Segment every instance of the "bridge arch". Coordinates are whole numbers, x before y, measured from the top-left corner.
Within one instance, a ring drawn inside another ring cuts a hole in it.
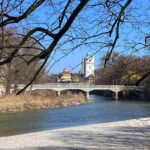
[[[119,93],[118,93],[120,98],[123,99],[139,100],[142,99],[144,95],[144,91],[140,89],[138,89],[126,90],[128,89],[119,91]]]
[[[93,89],[93,90],[90,90],[90,92],[89,92],[90,94],[102,95],[102,96],[111,97],[112,99],[119,99],[116,97],[116,92],[117,92],[118,95],[118,91],[115,91],[110,89]],[[119,96],[117,95],[117,96]]]
[[[80,89],[64,89],[59,92],[62,94],[84,94],[85,96],[86,92],[87,91]]]
[[[37,88],[39,89],[34,88],[36,89],[32,89],[30,92],[34,95],[45,96],[47,97],[52,96],[56,96],[57,95],[57,91],[52,89],[43,89]]]
[[[72,89],[66,88],[68,89],[64,89],[60,90],[61,92],[66,91],[71,91],[74,92],[72,91],[79,92],[87,92],[89,90],[81,89]]]

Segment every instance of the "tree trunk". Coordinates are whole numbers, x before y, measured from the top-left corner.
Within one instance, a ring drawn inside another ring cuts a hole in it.
[[[11,65],[10,62],[7,66],[7,70],[6,79],[6,94],[10,94],[11,84],[11,70],[10,69]]]

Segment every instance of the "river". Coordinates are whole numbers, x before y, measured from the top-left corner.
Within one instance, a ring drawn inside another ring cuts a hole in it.
[[[150,117],[150,102],[142,101],[133,101],[129,100],[119,101],[112,100],[111,98],[95,95],[90,95],[90,98],[89,103],[80,105],[57,108],[39,110],[35,110],[23,112],[14,112],[0,113],[0,136],[7,136],[25,133],[40,131],[48,130],[52,129],[68,127],[81,125],[90,124],[109,122],[122,120],[129,119],[133,119],[145,117]]]

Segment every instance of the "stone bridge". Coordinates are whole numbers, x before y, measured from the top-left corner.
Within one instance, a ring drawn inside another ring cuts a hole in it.
[[[134,90],[143,91],[143,87],[139,86],[133,86],[117,85],[99,85],[83,83],[52,83],[48,84],[33,84],[26,89],[26,91],[31,91],[39,89],[48,89],[57,91],[57,94],[60,95],[61,91],[68,90],[80,90],[86,92],[86,96],[88,100],[89,96],[89,92],[91,91],[98,90],[107,90],[111,91],[115,93],[115,98],[117,101],[118,97],[118,92],[125,90]],[[16,87],[16,89],[14,85],[11,85],[11,93],[14,90],[18,89],[18,90],[22,89],[25,85],[24,84],[20,84]]]

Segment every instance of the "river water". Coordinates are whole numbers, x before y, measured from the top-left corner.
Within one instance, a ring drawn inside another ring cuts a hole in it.
[[[64,107],[60,108],[47,109],[39,110],[35,110],[23,112],[18,112],[0,113],[0,136],[7,136],[19,134],[46,130],[60,128],[75,126],[89,124],[100,123],[116,121],[128,119],[132,119],[146,117],[150,117],[150,102],[142,101],[133,101],[129,100],[123,101],[115,101],[110,98],[108,98],[101,96],[95,95],[91,95],[90,98],[89,103],[80,105]]]

